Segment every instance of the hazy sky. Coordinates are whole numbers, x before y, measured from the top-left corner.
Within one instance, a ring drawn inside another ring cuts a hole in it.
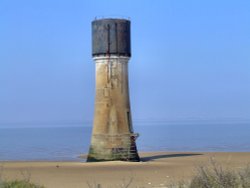
[[[0,0],[0,127],[16,123],[20,126],[30,124],[35,126],[47,124],[66,124],[91,122],[93,118],[94,104],[94,65],[91,55],[91,21],[97,16],[130,18],[132,23],[131,27],[132,37],[132,57],[129,64],[130,72],[130,90],[133,119],[177,120],[194,119],[236,119],[243,120],[250,119],[250,0],[244,0],[149,0],[31,0]]]

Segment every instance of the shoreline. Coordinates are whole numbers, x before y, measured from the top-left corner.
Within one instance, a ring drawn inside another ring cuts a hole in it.
[[[87,183],[92,184],[100,184],[104,187],[102,188],[115,186],[120,187],[120,185],[132,180],[131,187],[141,186],[142,187],[161,187],[172,182],[182,180],[189,180],[195,173],[196,167],[200,165],[207,165],[212,158],[224,167],[231,168],[237,170],[250,164],[250,152],[141,152],[140,156],[143,162],[133,162],[115,161],[90,163],[75,161],[0,161],[1,175],[3,179],[11,180],[16,179],[27,179],[26,175],[32,182],[43,185],[47,188],[67,187],[71,188],[88,188]]]
[[[224,153],[239,153],[237,154],[244,153],[250,153],[250,151],[146,151],[144,152],[139,152],[139,155],[142,160],[139,162],[146,162],[142,159],[149,157],[149,155],[161,154],[165,154],[167,153],[172,154],[170,153],[182,154],[180,153],[187,154],[202,154],[200,155],[207,154],[212,154],[219,153],[217,154]],[[13,163],[11,162],[17,163],[42,162],[74,162],[87,163],[85,160],[87,159],[87,155],[89,154],[81,154],[75,158],[63,160],[49,159],[44,159],[26,160],[0,160],[0,164],[3,163]],[[130,161],[119,161],[122,162],[128,162]],[[130,162],[132,163],[138,163],[136,162]],[[108,161],[102,161],[105,162],[110,162]],[[92,162],[87,162],[90,163],[94,163]],[[98,161],[97,163],[99,163]]]

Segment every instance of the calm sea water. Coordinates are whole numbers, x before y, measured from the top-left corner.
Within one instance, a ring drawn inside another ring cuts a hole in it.
[[[141,134],[137,141],[138,151],[193,151],[197,152],[208,151],[222,151],[245,152],[250,152],[250,124],[247,123],[233,124],[168,124],[160,123],[162,124],[151,125],[134,125],[135,131]],[[90,142],[92,127],[80,127],[33,128],[0,128],[0,161],[11,160],[64,160],[81,161],[78,156],[83,153],[87,153]]]

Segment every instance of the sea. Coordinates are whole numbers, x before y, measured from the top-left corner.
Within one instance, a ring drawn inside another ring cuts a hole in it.
[[[136,142],[139,152],[165,151],[180,152],[250,152],[250,123],[187,123],[155,122],[148,123],[142,123],[134,124],[134,132],[139,133],[139,136]],[[49,126],[45,127],[7,128],[0,128],[0,161],[82,161],[86,160],[78,156],[88,153],[91,137],[92,127],[82,124],[78,125],[64,126]]]

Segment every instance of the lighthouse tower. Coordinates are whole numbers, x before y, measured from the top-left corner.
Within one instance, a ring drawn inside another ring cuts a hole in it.
[[[128,62],[131,56],[130,35],[130,21],[125,19],[100,19],[92,21],[92,54],[96,70],[96,87],[95,104],[94,123],[92,133],[91,144],[87,160],[88,162],[99,161],[110,161],[114,160],[131,161],[141,161],[138,155],[135,141],[138,136],[139,135],[134,133],[132,125],[129,94],[128,73]]]

